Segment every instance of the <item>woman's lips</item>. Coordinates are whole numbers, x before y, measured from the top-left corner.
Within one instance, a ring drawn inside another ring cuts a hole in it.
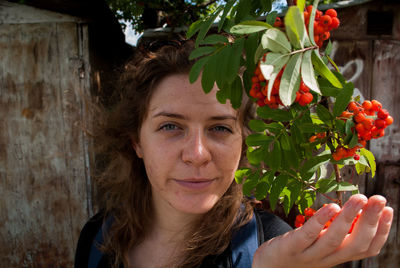
[[[186,179],[182,180],[174,180],[178,183],[177,184],[185,188],[193,190],[201,190],[206,188],[214,182],[214,179]]]

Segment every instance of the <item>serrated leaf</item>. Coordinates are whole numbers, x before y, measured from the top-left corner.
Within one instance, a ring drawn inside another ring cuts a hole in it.
[[[322,77],[320,77],[318,78],[318,82],[322,95],[325,96],[329,96],[336,97],[340,91],[341,90],[335,87],[326,79]]]
[[[290,177],[284,174],[280,174],[280,175],[276,177],[271,186],[270,194],[269,197],[270,205],[272,210],[275,210],[276,205],[280,195],[283,190],[284,189],[289,178]]]
[[[316,187],[318,192],[322,193],[326,193],[334,191],[337,189],[337,181],[333,179],[321,179],[319,180],[318,180],[315,187]]]
[[[276,122],[272,122],[274,123],[270,123],[266,125],[266,129],[267,129],[271,132],[275,134],[278,134],[279,133],[285,128],[283,124],[279,122],[280,123]]]
[[[272,156],[268,161],[267,163],[272,170],[278,170],[281,166],[282,152],[280,142],[277,140],[275,140],[273,149],[271,153],[271,157]]]
[[[343,87],[339,80],[337,78],[330,70],[322,60],[316,50],[312,50],[312,62],[316,71],[323,77],[327,79],[332,85],[338,88],[342,88]]]
[[[251,119],[253,120],[250,120],[249,124],[248,124],[251,130],[257,132],[262,132],[267,128],[267,124],[261,120],[255,119]]]
[[[245,41],[244,46],[246,54],[246,59],[253,59],[255,55],[257,49],[258,43],[258,34],[256,33],[248,36],[248,37]],[[255,67],[255,62],[251,60],[246,60],[246,70],[251,70],[249,71],[253,72]]]
[[[302,212],[304,212],[304,209],[312,206],[316,198],[316,192],[314,191],[308,191],[302,193],[299,201],[298,202],[299,210]]]
[[[302,124],[299,127],[301,131],[301,132],[306,133],[316,133],[325,132],[328,128],[328,126],[320,124],[306,123]]]
[[[325,123],[329,125],[331,125],[333,117],[327,108],[320,104],[318,104],[316,109],[318,117]]]
[[[354,87],[352,83],[347,83],[339,93],[336,97],[336,101],[334,106],[333,109],[333,114],[336,118],[338,116],[347,108],[348,104],[350,101],[353,94]]]
[[[202,20],[198,20],[194,22],[190,25],[186,34],[187,38],[189,39],[195,34],[197,33],[195,32],[198,32],[200,28],[203,21]]]
[[[287,64],[282,76],[279,91],[279,95],[282,102],[284,106],[290,106],[294,101],[296,96],[296,92],[297,92],[300,86],[300,68],[302,59],[302,55],[299,53],[292,55]]]
[[[209,93],[213,88],[215,83],[216,75],[216,71],[218,67],[218,63],[216,60],[216,55],[213,55],[204,65],[201,81],[202,87],[205,93]]]
[[[251,3],[253,1],[245,0],[239,0],[239,2],[237,6],[237,11],[235,17],[235,22],[237,23],[243,20],[250,12],[252,6]]]
[[[257,108],[257,115],[263,119],[271,119],[277,121],[283,122],[287,122],[294,118],[293,117],[293,116],[289,111],[277,109],[271,109],[271,108],[267,106],[265,106]]]
[[[261,0],[261,6],[262,6],[264,11],[266,12],[270,12],[267,14],[273,13],[268,11],[271,11],[272,7],[272,1],[270,0]]]
[[[336,191],[354,191],[358,190],[358,187],[345,181],[342,181],[338,183]]]
[[[367,158],[371,172],[372,178],[374,178],[376,170],[376,164],[374,155],[368,150],[364,148],[363,147],[360,151],[360,155],[365,156]]]
[[[353,135],[353,136],[349,143],[349,148],[354,148],[358,143],[358,135],[354,134]]]
[[[295,202],[296,202],[300,195],[302,185],[299,181],[295,180],[292,180],[287,186],[288,191],[289,189],[288,202],[289,200],[287,207],[285,207],[285,214],[288,215]]]
[[[278,13],[277,11],[271,11],[273,12],[269,12],[266,17],[266,22],[271,25],[274,25],[275,22],[277,17]]]
[[[260,181],[257,185],[255,189],[255,194],[254,192],[255,197],[257,200],[261,200],[265,198],[267,194],[270,187],[270,185],[265,181]]]
[[[274,139],[274,137],[265,135],[266,134],[255,133],[254,134],[250,134],[246,139],[245,141],[247,146],[268,146]]]
[[[269,50],[276,53],[290,53],[291,51],[291,46],[285,34],[279,30],[275,28],[273,28],[268,30],[263,34],[261,39],[261,43],[264,49],[268,49]]]
[[[230,33],[235,34],[240,34],[238,35],[245,34],[249,34],[266,30],[272,28],[272,26],[264,22],[258,21],[244,21],[234,26],[230,29]]]
[[[306,33],[303,16],[299,9],[295,6],[290,6],[286,14],[284,19],[286,32],[289,39],[294,48],[302,49],[306,46],[310,46],[311,44],[307,34]]]
[[[291,147],[289,137],[286,131],[283,131],[280,137],[280,142],[282,149],[282,150],[289,151],[291,150]]]
[[[261,161],[263,161],[264,158],[266,153],[267,153],[266,149],[263,147],[258,148],[254,149],[251,147],[247,148],[246,157],[250,164],[255,166],[259,165]]]
[[[312,50],[307,50],[309,51],[304,52],[301,66],[301,75],[302,79],[306,86],[316,93],[321,94],[318,83],[315,77],[314,69],[312,63],[311,56]]]
[[[231,0],[227,2],[224,8],[223,14],[221,15],[220,20],[218,24],[218,32],[220,32],[224,24],[226,18],[228,14],[232,8],[232,7],[236,1],[235,0]]]
[[[237,76],[238,71],[243,48],[244,46],[244,39],[239,39],[229,48],[227,48],[229,52],[229,54],[228,61],[224,62],[220,62],[220,64],[224,64],[226,66],[226,70],[224,74],[228,83],[232,83]]]
[[[209,59],[208,55],[207,57],[204,57],[195,62],[191,68],[191,69],[189,73],[189,79],[190,83],[194,83],[197,79],[201,72],[205,63],[209,60]]]
[[[302,175],[307,173],[311,173],[315,172],[318,167],[323,164],[329,161],[331,157],[331,155],[329,154],[322,154],[324,155],[319,155],[307,160],[301,168],[300,171]]]
[[[193,50],[189,56],[189,60],[193,60],[194,59],[205,55],[210,54],[216,50],[216,48],[212,46],[202,46],[204,47],[199,47]]]
[[[265,61],[261,61],[260,66],[261,71],[266,80],[270,80],[268,82],[268,90],[267,97],[270,98],[274,82],[279,73],[290,58],[291,57],[287,54],[273,53],[268,53]]]
[[[243,194],[247,196],[251,196],[252,191],[256,186],[258,184],[258,180],[259,178],[258,174],[254,173],[247,177],[248,178],[244,181],[242,189],[243,190]]]
[[[244,177],[248,176],[251,172],[251,169],[249,168],[241,168],[237,170],[236,169],[235,176],[235,181],[239,184],[241,184],[244,178]]]
[[[257,64],[263,56],[265,50],[263,48],[261,43],[260,43],[257,48],[254,55],[254,63]]]
[[[216,18],[218,17],[223,8],[222,6],[221,6],[217,8],[217,9],[209,18],[202,23],[201,22],[200,27],[198,35],[197,35],[195,43],[196,47],[197,47],[204,38],[211,27]]]
[[[310,41],[312,45],[316,46],[316,43],[314,39],[314,24],[316,12],[318,6],[319,0],[314,0],[314,3],[311,5],[313,6],[311,14],[310,13],[309,24],[307,25],[308,29],[308,33]]]
[[[211,45],[220,43],[224,44],[225,43],[229,43],[229,41],[225,36],[217,34],[210,34],[212,35],[208,35],[204,40],[199,43],[203,45],[206,44]]]

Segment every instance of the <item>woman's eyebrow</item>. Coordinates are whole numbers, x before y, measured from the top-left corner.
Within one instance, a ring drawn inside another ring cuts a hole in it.
[[[167,117],[179,119],[188,119],[184,115],[175,113],[160,111],[162,112],[159,112],[154,115],[153,114],[153,118],[160,117]],[[208,119],[212,121],[217,121],[230,120],[237,121],[237,117],[232,115],[215,115],[217,116],[212,116]]]

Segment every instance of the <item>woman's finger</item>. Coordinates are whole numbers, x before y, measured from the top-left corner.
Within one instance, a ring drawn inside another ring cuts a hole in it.
[[[301,252],[305,251],[309,247],[314,244],[319,237],[321,232],[324,228],[325,224],[335,215],[340,211],[340,207],[337,205],[332,203],[325,206],[318,210],[304,225],[297,229],[293,231],[292,236],[293,234],[293,240],[290,246],[292,252]]]
[[[343,208],[330,225],[329,227],[311,247],[304,251],[304,257],[307,259],[321,259],[337,251],[342,244],[345,238],[346,237],[354,219],[357,215],[360,210],[364,207],[367,202],[367,198],[363,195],[354,195],[350,197],[350,198],[343,207]]]

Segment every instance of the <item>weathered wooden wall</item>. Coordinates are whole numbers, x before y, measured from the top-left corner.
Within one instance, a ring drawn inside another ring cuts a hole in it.
[[[0,13],[0,121],[0,267],[72,267],[77,238],[82,225],[91,213],[89,164],[88,141],[80,126],[86,116],[84,100],[89,88],[89,73],[87,27],[75,18],[28,7],[2,5]]]
[[[334,44],[333,58],[342,69],[346,78],[352,80],[362,99],[378,99],[395,119],[394,123],[385,130],[385,137],[369,142],[369,149],[374,153],[377,163],[377,176],[372,179],[370,175],[359,178],[361,191],[369,195],[380,194],[386,197],[389,205],[394,208],[395,216],[388,242],[379,256],[350,264],[344,267],[363,267],[368,268],[377,267],[394,268],[400,267],[400,217],[399,213],[400,203],[400,113],[400,56],[400,1],[372,1],[364,4],[349,7],[337,8],[342,27],[332,33]]]

